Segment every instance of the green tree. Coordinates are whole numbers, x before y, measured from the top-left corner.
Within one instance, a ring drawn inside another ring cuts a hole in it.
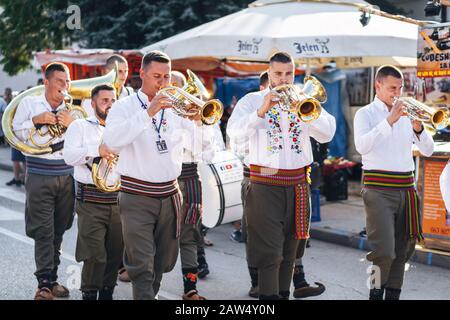
[[[71,35],[65,24],[67,15],[66,10],[68,5],[67,1],[61,0],[0,0],[0,6],[4,10],[0,14],[0,53],[2,57],[0,61],[4,69],[9,75],[13,75],[29,67],[32,56],[34,51],[44,50],[48,48],[57,49],[61,49],[65,44],[70,42]]]

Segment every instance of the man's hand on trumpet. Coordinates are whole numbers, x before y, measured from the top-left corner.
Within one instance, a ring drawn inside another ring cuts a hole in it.
[[[274,106],[279,103],[279,95],[276,91],[270,90],[265,96],[263,101],[263,105],[257,110],[257,114],[260,118],[264,118],[266,113]]]
[[[172,108],[172,102],[170,98],[165,95],[165,94],[160,92],[153,98],[148,109],[147,110],[148,115],[151,117],[155,116],[158,112],[162,109]]]
[[[111,160],[115,158],[116,156],[116,155],[113,150],[109,149],[103,142],[99,147],[99,153],[100,157],[101,157],[107,160]]]
[[[32,118],[32,121],[34,125],[53,125],[57,123],[57,119],[56,115],[51,112],[47,112],[44,112],[37,115]]]
[[[392,127],[394,123],[395,123],[403,116],[407,116],[406,107],[403,102],[399,101],[400,100],[395,100],[390,111],[390,113],[388,117],[387,116],[387,120],[390,126]]]

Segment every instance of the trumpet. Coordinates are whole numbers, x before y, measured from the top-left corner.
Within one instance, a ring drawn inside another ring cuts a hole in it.
[[[173,109],[176,114],[182,117],[191,118],[200,115],[202,123],[208,125],[212,125],[218,122],[221,118],[223,114],[223,104],[217,99],[209,99],[209,94],[199,79],[191,70],[187,70],[188,75],[189,77],[185,86],[182,88],[171,86],[160,89],[160,92],[170,99],[173,105]]]
[[[399,97],[394,100],[399,101],[405,105],[405,110],[407,115],[410,119],[422,122],[425,128],[433,134],[438,130],[446,128],[450,123],[449,111],[448,108],[440,108],[427,105],[411,97]]]
[[[121,185],[120,180],[120,175],[112,185],[108,185],[107,180],[108,182],[108,177],[111,173],[114,167],[116,166],[119,157],[118,155],[113,158],[108,160],[101,157],[94,158],[92,166],[92,179],[97,188],[104,192],[115,192],[119,190]]]
[[[313,76],[306,76],[304,80],[304,85],[301,90],[297,85],[291,84],[282,85],[278,86],[273,89],[279,95],[279,106],[284,111],[295,112],[302,121],[307,123],[317,119],[320,115],[322,109],[321,104],[327,102],[327,96],[326,91],[322,84]]]

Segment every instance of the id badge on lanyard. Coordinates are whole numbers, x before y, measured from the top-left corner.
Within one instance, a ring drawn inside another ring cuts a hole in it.
[[[159,154],[163,154],[168,153],[168,148],[165,140],[161,138],[160,131],[162,124],[164,121],[164,114],[165,110],[163,109],[159,125],[156,125],[156,119],[152,117],[152,123],[154,128],[158,135],[158,141],[156,141],[156,147],[159,153]],[[140,102],[143,109],[147,109],[147,105],[143,103],[139,96],[139,93],[137,93],[137,97]]]

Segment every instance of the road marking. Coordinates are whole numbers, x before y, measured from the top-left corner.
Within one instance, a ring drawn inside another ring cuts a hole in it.
[[[32,239],[17,233],[13,232],[2,227],[0,227],[0,233],[7,236],[12,238],[29,245],[34,246],[34,242]],[[159,297],[163,300],[180,300],[180,297],[177,296],[165,291],[161,290],[159,292]],[[75,258],[75,257],[69,254],[62,252],[61,257],[75,263],[78,263]]]

